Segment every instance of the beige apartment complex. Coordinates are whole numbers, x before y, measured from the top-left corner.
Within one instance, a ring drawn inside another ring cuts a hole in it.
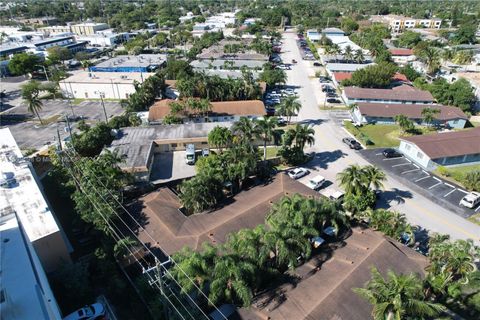
[[[86,22],[88,23],[83,23],[71,25],[59,26],[52,26],[41,28],[40,29],[43,33],[53,34],[66,33],[71,32],[77,35],[93,35],[100,31],[104,30],[109,29],[108,24],[104,23],[100,23]]]
[[[419,28],[440,29],[442,20],[437,18],[423,19],[419,19],[397,15],[386,15],[384,16],[374,16],[371,18],[372,22],[378,22],[383,23],[388,25],[393,32],[402,32],[406,29]]]

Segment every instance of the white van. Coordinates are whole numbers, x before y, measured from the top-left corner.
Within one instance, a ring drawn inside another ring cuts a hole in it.
[[[344,196],[344,192],[337,190],[333,188],[328,188],[322,192],[323,195],[333,201],[340,201],[342,200]]]
[[[320,189],[325,182],[326,180],[323,176],[319,175],[318,175],[308,180],[308,187],[314,190],[316,190]]]
[[[191,165],[195,164],[195,148],[194,144],[187,144],[186,146],[186,150],[185,159],[187,164]]]

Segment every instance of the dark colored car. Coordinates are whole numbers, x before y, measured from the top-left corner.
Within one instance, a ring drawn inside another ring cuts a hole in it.
[[[333,91],[326,90],[327,93],[326,94],[327,97],[333,98],[337,97],[336,93]]]
[[[337,104],[342,102],[338,99],[334,98],[328,98],[327,101],[328,103],[332,103]]]
[[[393,158],[400,157],[403,155],[396,150],[391,148],[389,148],[384,150],[383,150],[382,154],[383,154],[385,158]]]
[[[343,142],[348,145],[351,149],[358,150],[362,149],[361,145],[354,139],[349,137],[345,137],[347,138],[343,138],[342,141]]]

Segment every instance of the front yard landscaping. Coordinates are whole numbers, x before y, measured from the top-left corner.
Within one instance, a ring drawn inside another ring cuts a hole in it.
[[[468,173],[476,171],[480,171],[480,163],[475,165],[471,165],[454,167],[445,167],[441,166],[436,169],[434,173],[445,179],[461,185],[468,190],[473,188],[469,185],[465,185],[465,178]],[[478,186],[478,181],[477,184]]]
[[[400,143],[399,136],[408,136],[422,134],[435,133],[431,130],[429,128],[416,126],[414,133],[403,133],[399,126],[395,124],[369,124],[359,127],[355,127],[351,121],[344,121],[344,127],[368,148],[391,147],[398,147]]]

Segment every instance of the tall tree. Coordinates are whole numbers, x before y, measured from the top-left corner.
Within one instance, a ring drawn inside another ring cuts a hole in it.
[[[391,271],[387,272],[387,278],[385,279],[376,268],[372,268],[372,279],[368,281],[365,288],[353,288],[355,292],[370,302],[373,306],[372,316],[376,320],[399,320],[411,317],[418,318],[438,316],[445,309],[442,305],[426,301],[423,295],[422,288],[422,282],[415,274],[403,275],[398,275]]]
[[[279,115],[287,117],[287,122],[290,123],[292,116],[296,115],[300,110],[302,106],[296,96],[290,96],[286,98],[285,98],[280,105],[277,111]]]
[[[298,147],[302,151],[307,143],[311,146],[315,143],[315,139],[314,137],[315,133],[314,129],[310,126],[309,125],[305,125],[297,124],[294,128],[290,128],[288,131],[291,136],[292,136],[295,142],[295,146]]]
[[[395,122],[397,123],[402,130],[403,134],[404,133],[408,132],[414,129],[414,123],[406,116],[402,114],[401,114],[394,117]]]
[[[264,152],[263,159],[265,163],[267,156],[267,142],[271,141],[274,138],[275,130],[278,124],[277,118],[273,117],[268,117],[270,118],[259,119],[261,120],[256,120],[255,124],[255,128],[256,134],[259,139],[263,140],[264,145],[263,154]]]
[[[355,62],[361,64],[363,64],[365,61],[365,57],[362,49],[358,49],[355,51],[354,60]]]
[[[427,107],[422,110],[421,115],[423,116],[423,120],[426,124],[430,126],[435,121],[436,115],[437,115],[441,112],[439,111],[441,110]]]
[[[44,124],[40,116],[39,111],[42,109],[43,103],[39,97],[40,89],[40,82],[32,80],[22,86],[22,97],[28,108],[28,111],[34,114],[39,118],[40,124]]]
[[[208,134],[208,143],[216,148],[222,153],[224,148],[225,148],[231,145],[233,141],[233,135],[229,128],[217,126]]]
[[[354,60],[354,53],[352,47],[349,45],[347,45],[344,50],[343,55],[344,55],[344,59],[348,62],[350,62]]]
[[[255,137],[256,133],[255,122],[250,119],[246,117],[240,117],[240,119],[233,124],[231,129],[232,131],[238,138],[242,143],[251,143]]]
[[[23,75],[31,73],[36,70],[38,65],[42,63],[42,59],[38,56],[34,54],[28,53],[20,53],[13,55],[8,64],[8,68],[10,72],[14,75]]]

